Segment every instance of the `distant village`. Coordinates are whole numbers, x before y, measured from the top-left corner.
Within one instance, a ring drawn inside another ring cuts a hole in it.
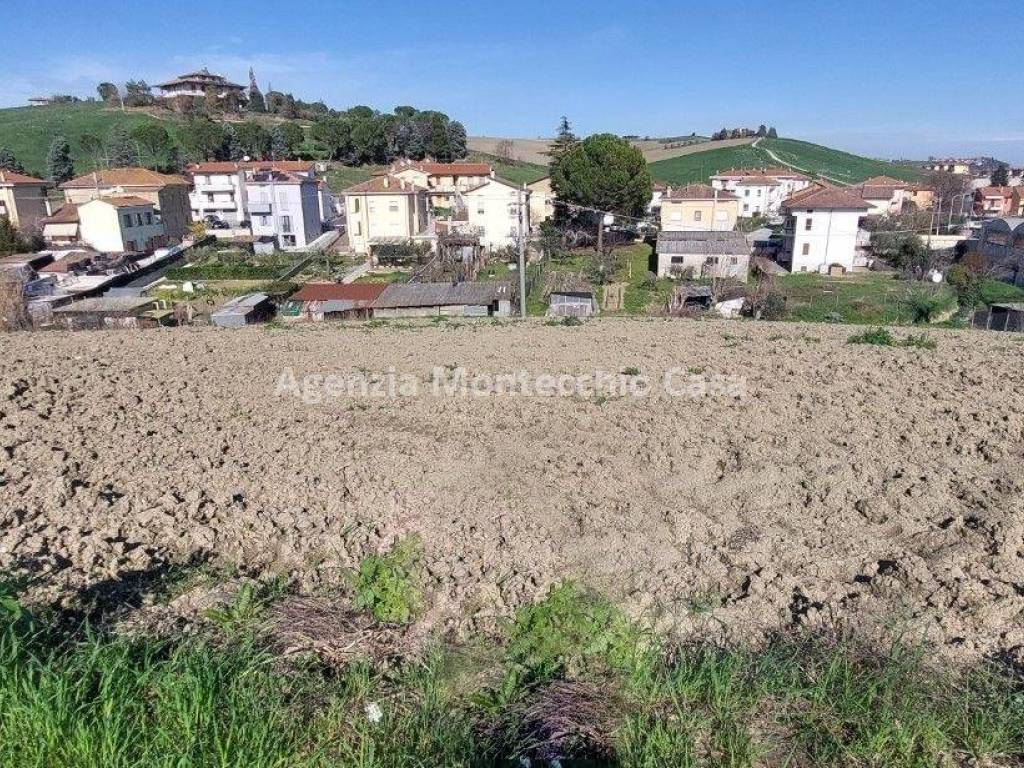
[[[505,179],[486,161],[397,158],[370,178],[333,193],[328,186],[324,161],[245,158],[240,160],[192,162],[178,175],[135,166],[102,168],[59,183],[59,205],[48,181],[11,170],[0,170],[0,219],[37,247],[0,257],[4,322],[17,327],[82,329],[114,327],[136,328],[201,323],[232,327],[275,319],[285,322],[413,317],[505,317],[519,314],[526,303],[527,272],[543,262],[553,235],[562,249],[600,252],[624,243],[651,243],[651,278],[674,283],[664,311],[694,308],[733,316],[750,309],[750,278],[805,273],[842,277],[877,267],[879,236],[893,230],[879,224],[913,212],[927,229],[914,231],[933,252],[982,254],[996,278],[1018,286],[1024,284],[1024,174],[1018,169],[983,167],[966,160],[931,160],[926,169],[942,186],[878,176],[854,185],[839,184],[786,165],[729,169],[687,185],[652,184],[643,210],[628,212],[580,203],[564,191],[556,174],[525,185]],[[542,292],[542,312],[554,317],[587,317],[608,308],[595,280],[557,281]],[[214,97],[238,103],[245,88],[201,69],[160,84],[165,99],[178,103]],[[207,284],[231,281],[231,291],[207,291]]]

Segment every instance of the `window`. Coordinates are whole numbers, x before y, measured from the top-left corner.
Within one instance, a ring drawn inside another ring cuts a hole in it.
[[[129,228],[133,227],[131,214],[124,214],[123,219],[125,228]]]
[[[694,213],[694,221],[701,221],[702,219],[702,211],[697,209]]]
[[[355,236],[361,236],[361,221],[355,221],[352,233]]]
[[[374,200],[369,200],[368,203],[367,209],[369,213],[374,213],[376,208],[376,201]]]
[[[258,216],[258,221],[259,225],[264,227],[269,226],[270,222],[270,215],[262,214]]]
[[[809,217],[805,219],[805,228],[804,226],[805,231],[809,231],[812,230],[813,220],[813,219]]]
[[[750,195],[750,191],[749,189],[745,189],[744,192],[744,197],[749,197]]]
[[[399,205],[397,201],[391,201],[388,205],[389,212],[396,213],[399,211]]]
[[[293,235],[282,235],[282,241],[283,245],[287,247],[296,245],[296,237]]]
[[[143,217],[141,212],[137,212],[136,215],[136,222],[137,226],[143,226]]]
[[[284,214],[281,218],[281,229],[282,233],[292,233],[291,217]]]
[[[806,256],[810,254],[810,244],[805,242],[802,246],[802,255]]]
[[[357,197],[352,199],[352,213],[360,213],[360,198]]]
[[[750,211],[749,210],[749,204],[744,203],[743,207],[743,211],[746,212]]]
[[[733,265],[737,265],[738,263],[738,257],[734,256],[730,257],[730,264]]]
[[[207,192],[209,193],[206,193],[206,201],[211,203],[214,202],[214,195],[215,194]]]
[[[671,256],[671,264],[685,264],[685,256]]]
[[[147,211],[145,215],[146,225],[152,225],[153,221],[153,218],[152,213],[148,212]]]
[[[484,215],[485,211],[484,200],[477,200],[477,215]]]

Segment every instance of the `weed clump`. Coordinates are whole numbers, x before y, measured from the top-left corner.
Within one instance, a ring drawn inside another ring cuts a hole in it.
[[[422,583],[422,540],[417,534],[396,543],[388,554],[368,556],[362,560],[355,582],[355,608],[367,610],[379,621],[386,624],[408,624],[417,617],[423,606]]]
[[[923,333],[909,336],[903,339],[898,338],[886,328],[877,327],[869,329],[859,333],[851,335],[848,339],[849,344],[863,344],[892,347],[906,347],[933,350],[937,348],[937,342]]]

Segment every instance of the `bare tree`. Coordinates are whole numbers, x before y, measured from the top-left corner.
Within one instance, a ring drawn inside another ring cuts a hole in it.
[[[510,139],[503,139],[496,144],[495,149],[496,155],[503,160],[507,162],[513,162],[516,160],[514,142]]]

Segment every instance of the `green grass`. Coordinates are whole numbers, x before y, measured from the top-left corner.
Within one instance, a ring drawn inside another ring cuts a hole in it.
[[[876,327],[851,335],[848,339],[848,343],[892,347],[905,347],[932,350],[937,349],[937,342],[924,334],[912,334],[902,339],[896,336],[887,328]]]
[[[894,325],[912,323],[915,318],[913,305],[910,300],[914,295],[912,289],[916,288],[920,291],[934,291],[937,301],[950,306],[955,299],[952,290],[945,286],[935,289],[906,281],[884,273],[867,272],[839,278],[815,274],[794,274],[776,278],[774,282],[775,288],[785,295],[787,300],[785,319],[806,322],[837,322],[855,324]]]
[[[390,283],[399,283],[408,281],[412,273],[407,271],[391,271],[389,272],[377,272],[368,274],[358,278],[353,282],[361,284]]]
[[[496,156],[484,153],[475,152],[469,155],[467,160],[490,163],[493,167],[497,176],[517,184],[528,184],[539,180],[547,176],[550,170],[545,166],[523,161],[508,162]]]
[[[766,165],[770,160],[766,154],[748,144],[699,152],[659,161],[650,164],[649,169],[654,180],[681,185],[693,183],[706,183],[711,175],[733,168],[758,167]]]
[[[281,658],[268,641],[252,634],[239,641],[202,635],[173,640],[123,637],[97,631],[63,636],[0,607],[0,768],[177,768],[184,766],[271,768],[486,766],[547,763],[552,759],[599,766],[879,766],[909,768],[943,765],[1014,765],[1024,752],[1024,698],[1019,683],[990,666],[942,667],[920,647],[860,643],[845,636],[780,635],[761,645],[689,645],[670,649],[604,597],[570,582],[556,585],[542,601],[520,608],[501,634],[450,645],[436,641],[414,657],[394,657],[379,666],[364,660],[327,668],[313,657]]]
[[[349,187],[369,179],[376,173],[383,171],[383,166],[370,165],[362,166],[346,166],[333,164],[325,174],[325,179],[331,191],[337,193]]]
[[[981,300],[986,304],[1001,303],[1024,302],[1024,289],[1005,282],[993,279],[986,279],[981,286]]]
[[[62,135],[69,139],[76,175],[94,170],[93,160],[81,149],[80,138],[89,133],[104,139],[115,125],[123,125],[130,130],[139,125],[154,122],[162,123],[173,133],[176,120],[162,120],[145,113],[132,111],[124,112],[95,103],[0,109],[0,146],[10,149],[30,174],[45,178],[46,158],[50,144],[55,136]]]
[[[763,148],[769,148],[786,163],[805,169],[812,175],[824,175],[842,182],[853,184],[873,176],[882,175],[913,181],[924,177],[916,168],[863,157],[807,142],[789,139],[763,139],[759,146],[743,145],[700,152],[650,163],[653,179],[676,184],[706,183],[710,175],[733,168],[775,166],[779,165]]]

